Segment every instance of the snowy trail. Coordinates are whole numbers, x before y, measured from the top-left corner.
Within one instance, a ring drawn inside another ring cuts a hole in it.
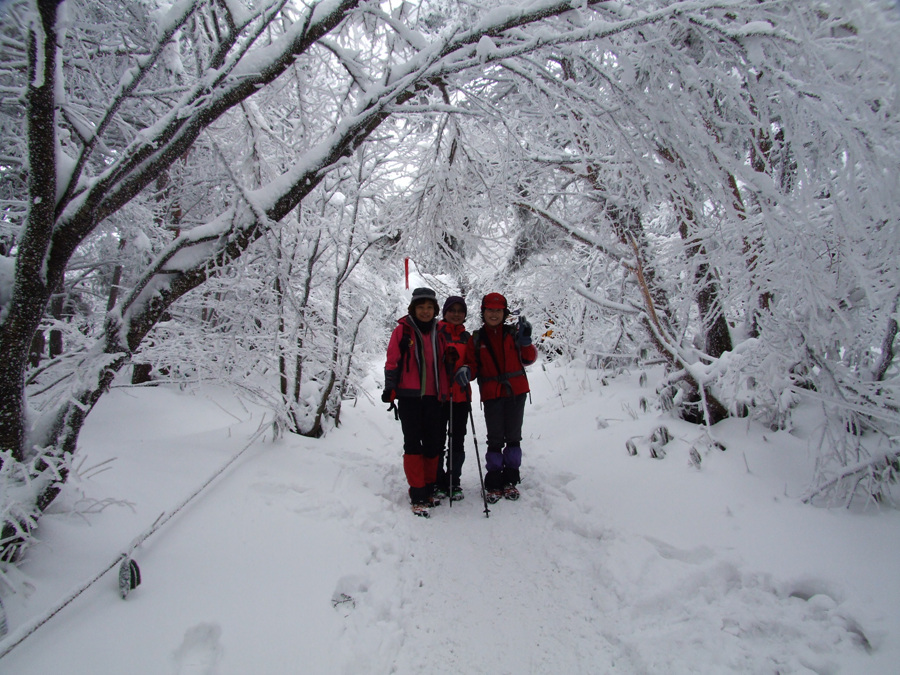
[[[439,506],[427,521],[410,514],[402,470],[400,425],[379,404],[362,401],[344,411],[344,426],[320,441],[293,437],[259,443],[193,504],[136,552],[145,582],[122,602],[111,587],[98,584],[0,663],[0,671],[19,673],[275,673],[491,673],[759,673],[895,673],[900,587],[895,559],[900,520],[894,511],[865,516],[807,508],[782,494],[795,488],[786,461],[807,456],[802,442],[787,433],[771,440],[742,421],[717,429],[730,450],[705,450],[702,471],[688,463],[687,448],[698,443],[698,429],[655,412],[635,413],[642,390],[630,375],[606,389],[590,373],[537,371],[533,377],[534,399],[526,413],[522,498],[492,505],[489,519],[483,513],[471,434],[463,473],[464,501]],[[117,469],[74,484],[79,490],[41,525],[46,544],[23,571],[35,592],[4,598],[13,627],[41,611],[166,509],[179,501],[255,431],[259,418],[240,411],[222,415],[227,404],[162,389],[114,393],[93,415],[83,442],[94,462],[117,456]],[[66,512],[80,499],[124,495],[133,500],[135,510],[108,508],[85,519]],[[645,438],[661,422],[675,435],[664,461],[648,458]],[[146,420],[147,409],[177,420],[183,434]],[[640,456],[628,457],[623,442],[636,438]]]
[[[347,644],[358,646],[342,672],[354,673],[372,665],[372,646],[364,639],[378,621],[388,626],[387,633],[399,636],[392,648],[374,668],[374,672],[413,673],[427,662],[433,672],[563,672],[576,672],[586,663],[609,663],[608,646],[593,639],[595,614],[585,583],[590,581],[592,559],[598,559],[601,537],[586,538],[550,518],[546,505],[559,495],[547,488],[525,489],[522,501],[492,504],[490,518],[484,517],[478,482],[463,482],[468,497],[450,507],[446,501],[426,521],[412,517],[402,497],[405,486],[395,468],[388,480],[394,498],[382,524],[394,534],[386,547],[380,537],[371,541],[372,555],[362,572],[348,579],[345,586],[336,590],[352,597],[360,579],[382,580],[381,586],[370,588],[347,613]],[[565,624],[560,623],[559,608],[564,608]]]
[[[467,498],[450,508],[445,501],[427,521],[410,516],[403,496],[406,488],[399,465],[400,430],[382,429],[378,436],[385,439],[366,455],[356,455],[346,470],[374,475],[390,508],[366,514],[371,556],[352,582],[335,590],[354,598],[355,606],[347,611],[343,643],[354,646],[341,671],[349,674],[374,667],[374,672],[415,673],[427,662],[433,672],[545,673],[556,672],[696,672],[698,662],[722,672],[832,672],[831,653],[858,650],[865,641],[853,618],[843,617],[825,588],[809,596],[780,587],[763,575],[743,571],[727,551],[717,552],[706,546],[679,548],[659,539],[619,531],[604,525],[603,515],[569,488],[576,474],[552,470],[567,458],[565,451],[542,450],[536,441],[519,502],[498,502],[485,519],[474,468],[468,465]],[[382,626],[391,639],[382,643],[373,626]],[[542,414],[556,419],[562,411],[552,406]],[[354,597],[360,579],[365,579],[366,592]],[[547,428],[538,419],[535,428]]]

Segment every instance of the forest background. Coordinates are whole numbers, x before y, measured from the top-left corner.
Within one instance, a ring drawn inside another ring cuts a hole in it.
[[[241,0],[11,1],[0,5],[0,509],[4,584],[32,541],[41,516],[67,484],[84,421],[117,376],[135,384],[216,381],[272,412],[274,432],[320,438],[340,423],[343,402],[369,394],[360,386],[406,298],[397,292],[407,258],[444,295],[460,291],[474,306],[486,291],[501,291],[537,325],[546,357],[582,361],[595,370],[662,363],[667,373],[647,403],[703,427],[744,416],[780,431],[789,428],[798,402],[812,400],[825,409],[809,490],[799,498],[815,505],[889,504],[898,469],[898,368],[894,358],[900,296],[898,58],[892,45],[900,17],[894,2],[690,1],[482,3]]]

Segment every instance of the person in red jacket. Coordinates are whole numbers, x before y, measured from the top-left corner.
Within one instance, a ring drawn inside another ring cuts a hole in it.
[[[451,382],[451,400],[444,404],[445,422],[450,433],[447,452],[442,454],[438,470],[437,495],[448,495],[451,500],[458,501],[464,497],[460,484],[461,471],[466,457],[464,444],[469,413],[471,409],[471,388],[468,384],[461,386],[455,382]],[[464,362],[466,345],[470,337],[464,326],[467,313],[467,305],[461,296],[450,296],[445,301],[442,312],[443,320],[438,324],[440,329],[447,337],[447,348],[445,358],[450,374],[454,372],[456,364]],[[443,467],[446,456],[446,469]]]
[[[414,514],[427,517],[429,508],[440,503],[433,497],[440,454],[444,447],[446,430],[443,413],[443,402],[449,400],[450,379],[444,359],[447,338],[437,327],[436,315],[439,308],[434,290],[428,288],[416,288],[413,292],[407,315],[400,318],[390,337],[385,365],[385,386],[381,400],[392,404],[395,397],[404,440],[403,467],[409,486],[408,491]]]
[[[532,325],[522,316],[516,326],[503,323],[510,314],[505,296],[498,293],[489,293],[482,299],[481,310],[484,325],[473,334],[467,345],[465,362],[456,372],[454,380],[461,386],[466,385],[473,377],[477,378],[487,431],[486,471],[484,485],[489,503],[494,503],[502,497],[512,500],[519,499],[520,468],[522,457],[521,441],[525,402],[529,389],[525,368],[537,360],[537,352],[531,340]]]

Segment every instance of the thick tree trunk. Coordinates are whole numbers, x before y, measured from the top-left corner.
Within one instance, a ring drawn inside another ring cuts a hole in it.
[[[41,0],[38,4],[40,26],[32,29],[29,38],[29,84],[27,92],[28,112],[29,179],[28,184],[29,210],[25,227],[18,246],[15,281],[6,316],[0,325],[0,389],[0,449],[9,451],[14,459],[22,462],[27,454],[25,420],[26,399],[24,384],[24,375],[30,356],[31,345],[50,297],[50,292],[62,278],[63,269],[55,266],[49,255],[55,217],[56,181],[55,103],[54,96],[57,56],[56,14],[61,0]]]
[[[695,277],[696,292],[695,296],[704,332],[705,345],[704,350],[710,356],[717,359],[734,348],[730,331],[720,300],[719,284],[707,262],[708,256],[704,246],[697,240],[692,238],[690,225],[693,221],[693,213],[682,205],[678,210],[680,218],[679,232],[685,244],[688,257],[696,262]]]

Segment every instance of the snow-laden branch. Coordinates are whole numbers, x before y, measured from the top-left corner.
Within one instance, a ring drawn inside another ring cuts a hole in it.
[[[155,314],[182,294],[207,278],[208,270],[217,268],[240,254],[241,250],[259,237],[268,225],[279,220],[319,183],[329,168],[355,150],[363,140],[420,87],[425,87],[430,79],[456,72],[468,66],[467,61],[451,57],[455,52],[470,48],[478,32],[453,30],[446,39],[433,44],[393,70],[389,81],[366,92],[356,106],[356,111],[340,120],[329,137],[313,147],[287,171],[264,187],[245,195],[253,209],[236,211],[183,235],[168,248],[165,265],[156,264],[128,301],[129,317],[142,316],[151,305],[156,307]],[[479,24],[482,30],[499,33],[510,28],[541,19],[569,8],[570,2],[554,2],[497,14]],[[274,55],[266,57],[257,54],[261,71],[272,67],[284,53],[283,44],[293,44],[297,36],[286,36],[263,50]],[[515,49],[521,53],[545,43],[528,38]],[[127,344],[135,345],[141,340],[126,323]],[[138,322],[140,334],[152,321],[148,315]],[[265,221],[256,215],[259,210],[266,212]],[[611,252],[623,265],[628,263],[619,255]],[[516,34],[513,41],[522,42]],[[598,242],[590,242],[595,246],[603,246]],[[187,264],[182,268],[178,260]],[[223,100],[221,93],[216,99]]]
[[[516,206],[523,208],[541,217],[573,238],[601,252],[620,264],[634,275],[644,301],[644,307],[640,309],[627,305],[609,302],[596,296],[583,287],[575,288],[578,294],[596,304],[616,312],[642,316],[644,324],[650,332],[659,350],[673,365],[677,365],[681,369],[676,378],[688,381],[699,397],[707,424],[712,424],[728,415],[725,408],[708,390],[708,368],[704,366],[684,353],[674,338],[668,334],[657,315],[650,289],[644,275],[643,267],[636,243],[631,239],[634,256],[631,260],[626,260],[624,256],[612,250],[596,238],[581,231],[577,228],[564,222],[532,204],[517,202]]]
[[[575,292],[590,302],[596,305],[620,314],[636,315],[643,314],[643,309],[629,304],[617,303],[603,298],[581,284],[574,288]]]
[[[402,2],[395,11],[397,16],[387,13],[375,4],[365,4],[361,9],[361,13],[371,15],[388,26],[399,37],[408,45],[417,50],[423,50],[428,48],[429,44],[429,39],[419,31],[411,29],[402,19],[399,14],[405,10]]]
[[[544,219],[547,223],[560,230],[575,240],[594,248],[631,271],[635,269],[637,261],[612,248],[595,236],[582,230],[576,226],[563,220],[534,204],[522,202],[513,202],[514,206],[524,209]]]
[[[240,57],[202,74],[195,85],[162,117],[143,131],[121,154],[123,159],[109,167],[104,173],[86,184],[83,192],[66,205],[60,215],[58,229],[65,230],[72,226],[77,237],[83,236],[101,220],[120,208],[193,144],[201,132],[223,114],[283,73],[299,55],[303,53],[342,21],[359,0],[336,0],[319,3],[310,9],[305,21],[297,22],[272,44],[250,51],[251,39],[241,46]],[[267,13],[256,32],[261,31],[276,15]],[[74,233],[64,232],[68,239]]]
[[[867,499],[883,497],[886,492],[884,488],[891,483],[896,483],[900,477],[900,452],[895,451],[883,453],[844,469],[836,476],[809,490],[802,498],[803,503],[812,503],[821,499],[829,505],[839,502],[848,507],[857,491],[862,488]]]
[[[84,187],[79,185],[82,173],[89,159],[100,142],[103,135],[126,99],[130,97],[141,82],[156,64],[163,51],[175,35],[190,19],[198,8],[197,3],[181,3],[172,7],[160,25],[160,30],[156,43],[148,55],[136,59],[136,66],[127,70],[120,79],[118,86],[111,96],[111,101],[94,129],[89,129],[84,125],[82,134],[84,144],[72,168],[69,176],[62,182],[64,187],[59,203],[64,204],[69,201],[74,193]]]

